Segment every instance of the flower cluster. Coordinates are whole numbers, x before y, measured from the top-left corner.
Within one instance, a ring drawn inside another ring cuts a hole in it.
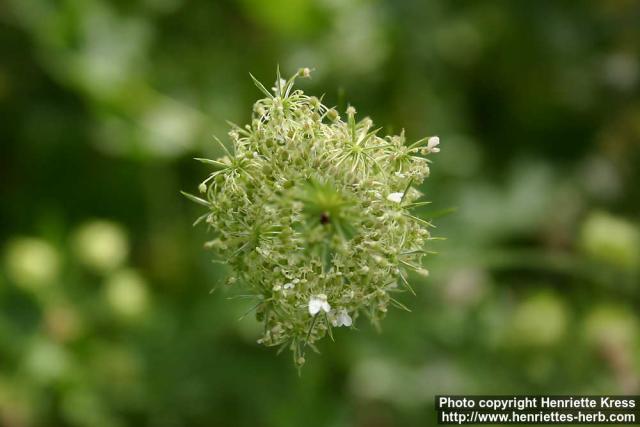
[[[430,236],[430,223],[414,215],[412,209],[427,203],[418,201],[422,194],[414,187],[429,175],[429,161],[423,156],[440,151],[438,137],[429,137],[407,145],[404,134],[382,137],[369,117],[357,121],[354,107],[347,108],[345,121],[335,109],[326,107],[318,98],[293,88],[296,77],[309,77],[310,70],[305,68],[286,81],[279,74],[271,92],[254,78],[254,82],[265,96],[254,104],[251,123],[243,127],[234,125],[229,133],[233,147],[229,150],[218,140],[226,155],[216,160],[197,159],[213,167],[213,171],[199,186],[201,197],[186,194],[191,199],[207,207],[208,211],[196,222],[205,221],[215,233],[215,238],[207,243],[233,269],[227,283],[238,283],[256,299],[255,312],[265,329],[259,343],[269,346],[290,347],[297,365],[304,364],[305,350],[340,326],[352,326],[361,315],[367,316],[376,326],[385,315],[389,305],[405,308],[393,295],[398,292],[412,291],[407,275],[411,271],[426,275],[422,262]]]

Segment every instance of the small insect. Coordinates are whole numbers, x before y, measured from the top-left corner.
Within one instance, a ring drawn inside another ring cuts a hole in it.
[[[329,223],[330,221],[329,215],[327,212],[323,212],[320,217],[320,223],[323,225],[325,225]]]

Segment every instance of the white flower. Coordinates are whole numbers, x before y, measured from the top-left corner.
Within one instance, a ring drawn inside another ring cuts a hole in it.
[[[314,317],[318,312],[323,311],[329,313],[331,309],[330,305],[327,301],[327,296],[324,294],[320,294],[311,297],[309,301],[309,313]]]
[[[352,324],[352,319],[349,315],[345,308],[343,308],[339,310],[336,316],[332,319],[332,323],[334,327],[338,327],[345,326],[350,327]]]
[[[395,193],[391,193],[387,196],[387,200],[388,200],[395,203],[401,203],[403,198],[404,194],[403,192],[393,192]]]
[[[438,136],[433,136],[428,139],[427,144],[427,151],[435,153],[437,153],[441,150],[437,146],[439,145],[440,141]]]

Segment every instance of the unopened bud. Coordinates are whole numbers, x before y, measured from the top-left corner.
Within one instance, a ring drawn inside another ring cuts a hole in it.
[[[299,68],[298,75],[299,77],[308,78],[309,78],[311,73],[311,69],[307,67],[305,67],[300,69]]]

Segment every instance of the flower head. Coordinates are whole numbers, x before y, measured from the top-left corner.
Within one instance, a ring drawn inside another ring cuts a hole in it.
[[[403,306],[389,294],[404,287],[409,290],[408,271],[423,272],[422,259],[430,240],[429,223],[415,216],[411,209],[422,204],[418,200],[422,195],[416,188],[429,174],[429,162],[422,154],[437,153],[439,140],[435,136],[407,144],[404,133],[383,137],[368,116],[358,121],[356,109],[350,105],[343,121],[337,111],[324,105],[317,97],[307,95],[293,86],[297,77],[309,77],[311,70],[303,68],[287,81],[277,74],[275,87],[270,91],[254,78],[254,82],[265,97],[254,104],[252,117],[248,125],[233,127],[230,132],[231,149],[218,140],[223,156],[217,159],[198,159],[213,169],[200,186],[202,196],[186,195],[209,210],[196,222],[204,221],[215,234],[207,245],[232,269],[229,285],[245,287],[243,292],[256,296],[256,317],[264,323],[264,334],[258,342],[271,346],[285,345],[292,349],[295,363],[305,360],[305,348],[322,338],[334,327],[351,326],[361,312],[377,323],[386,315],[388,305]]]

